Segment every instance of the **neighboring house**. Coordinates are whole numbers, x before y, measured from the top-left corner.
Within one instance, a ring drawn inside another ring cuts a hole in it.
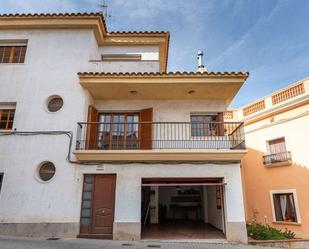
[[[0,234],[49,237],[76,236],[90,238],[110,238],[122,240],[136,240],[153,236],[175,238],[225,238],[230,241],[247,242],[240,167],[240,161],[246,152],[242,123],[223,123],[223,113],[249,75],[241,72],[222,73],[206,72],[200,63],[200,72],[166,73],[168,53],[169,32],[108,32],[101,14],[68,14],[0,15],[0,180]],[[185,232],[177,234],[183,228]]]
[[[306,78],[259,100],[240,109],[233,112],[227,112],[225,116],[225,120],[232,120],[243,121],[245,126],[245,135],[248,152],[242,161],[242,169],[246,208],[246,214],[248,222],[255,220],[284,230],[286,228],[296,233],[297,237],[309,238],[309,218],[308,214],[309,206],[308,196],[309,182],[309,134],[308,130],[309,124],[309,79]]]

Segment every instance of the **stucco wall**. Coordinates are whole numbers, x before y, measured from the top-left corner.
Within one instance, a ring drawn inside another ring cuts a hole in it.
[[[246,200],[246,216],[249,221],[256,217],[259,222],[266,223],[281,229],[287,228],[295,232],[300,237],[309,238],[309,205],[308,201],[309,175],[309,156],[308,152],[309,140],[308,126],[309,122],[309,104],[298,108],[275,116],[272,122],[268,119],[259,122],[245,127],[246,135],[246,143],[249,151],[242,161],[242,170]],[[301,224],[282,224],[274,223],[270,197],[270,190],[285,190],[288,189],[295,189],[297,194],[298,204],[300,212]],[[267,153],[266,141],[281,137],[285,137],[287,151],[291,151],[292,161],[292,165],[279,167],[267,167],[263,165],[262,157]]]
[[[13,128],[19,131],[51,131],[55,130],[76,131],[78,121],[86,121],[88,106],[93,102],[91,96],[79,84],[77,72],[88,71],[92,65],[89,60],[99,57],[102,51],[117,53],[123,53],[127,48],[129,52],[140,53],[144,59],[154,59],[158,57],[158,49],[154,46],[139,46],[98,48],[96,41],[91,30],[1,30],[0,39],[28,39],[28,45],[24,64],[0,64],[0,103],[17,102]],[[65,159],[68,151],[68,139],[65,135],[51,136],[41,136],[18,136],[0,137],[0,172],[4,173],[2,189],[0,196],[0,222],[78,222],[80,211],[80,189],[81,183],[78,177],[78,165],[69,164]],[[45,160],[54,162],[56,169],[56,176],[50,183],[43,183],[36,179],[38,164]],[[52,95],[60,95],[64,101],[64,107],[57,113],[49,113],[46,109],[46,99]],[[127,62],[121,69],[127,71],[142,71],[150,68],[139,64]],[[119,65],[110,63],[108,69],[113,67],[116,71]]]
[[[190,113],[221,112],[226,110],[226,103],[222,100],[132,100],[116,101],[96,100],[95,103],[96,108],[100,111],[108,111],[112,110],[123,111],[125,110],[136,111],[147,108],[153,108],[153,121],[158,122],[162,121],[171,122],[190,122]]]

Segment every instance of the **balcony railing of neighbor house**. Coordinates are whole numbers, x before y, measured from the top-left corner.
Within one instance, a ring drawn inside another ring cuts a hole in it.
[[[264,165],[269,165],[279,163],[291,163],[292,161],[291,152],[287,151],[285,152],[283,152],[272,154],[267,155],[263,156],[263,161]]]
[[[76,150],[115,150],[172,149],[245,149],[245,140],[244,136],[243,123],[239,122],[150,122],[112,123],[104,122],[78,122]]]

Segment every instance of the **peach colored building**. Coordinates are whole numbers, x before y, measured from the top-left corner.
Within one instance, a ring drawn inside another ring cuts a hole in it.
[[[254,219],[261,223],[268,224],[272,226],[283,230],[286,228],[295,232],[297,237],[305,238],[309,238],[309,130],[309,77],[290,85],[281,90],[247,105],[237,110],[230,111],[225,114],[225,119],[243,121],[245,125],[245,129],[246,142],[248,153],[242,160],[242,172],[246,210],[246,218],[248,222]]]

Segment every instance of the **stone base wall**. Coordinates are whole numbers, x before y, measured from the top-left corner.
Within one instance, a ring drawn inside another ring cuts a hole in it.
[[[114,223],[113,232],[113,239],[116,240],[130,240],[128,241],[135,240],[140,240],[141,238],[141,223],[139,222],[116,222]]]
[[[79,223],[0,223],[0,235],[16,236],[37,237],[44,237],[48,238],[53,237],[76,237],[79,231]]]
[[[226,222],[226,239],[231,242],[248,243],[247,232],[246,227],[246,223],[244,222]]]

